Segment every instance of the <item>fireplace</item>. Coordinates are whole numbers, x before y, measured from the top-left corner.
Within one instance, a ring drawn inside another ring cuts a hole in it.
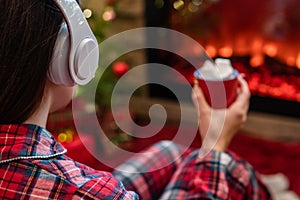
[[[164,27],[173,29],[181,32],[193,38],[201,44],[212,58],[221,57],[231,59],[233,67],[245,74],[252,94],[250,110],[286,115],[300,118],[300,96],[300,13],[297,11],[300,6],[300,1],[296,0],[268,0],[264,1],[256,0],[178,0],[145,0],[146,26]],[[148,62],[153,62],[165,64],[177,70],[192,82],[194,69],[185,59],[166,51],[150,49],[147,52]],[[154,97],[158,97],[171,99],[175,98],[171,91],[161,86],[155,85],[150,85],[150,95]],[[178,87],[182,87],[180,81],[177,81]],[[190,91],[186,91],[188,96]]]

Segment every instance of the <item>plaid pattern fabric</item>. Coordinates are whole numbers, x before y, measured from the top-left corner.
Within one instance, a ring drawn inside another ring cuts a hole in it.
[[[113,172],[114,176],[123,182],[127,189],[136,191],[142,199],[159,199],[163,200],[182,199],[231,199],[235,200],[244,199],[262,200],[271,198],[270,194],[267,189],[262,183],[259,176],[248,163],[240,158],[232,152],[224,153],[214,151],[206,152],[198,150],[183,152],[183,148],[170,142],[164,141],[151,147],[148,152],[158,152],[150,157],[142,157],[138,156],[131,159]],[[174,160],[176,161],[160,169],[159,165],[164,166]],[[199,153],[204,153],[205,157],[199,157]],[[145,173],[133,173],[143,171],[150,171]],[[153,167],[160,170],[152,171]],[[184,155],[178,159],[180,154]]]
[[[138,193],[141,199],[158,199],[164,191],[171,178],[177,169],[179,164],[182,163],[184,157],[190,153],[190,149],[183,153],[184,148],[169,141],[162,141],[155,144],[144,152],[153,153],[148,156],[137,155],[121,165],[113,171],[113,175],[118,179],[122,181],[125,186],[127,190],[132,190]]]
[[[150,156],[138,156],[131,159],[113,172],[114,176],[107,172],[97,171],[75,161],[64,155],[66,150],[60,143],[56,142],[48,131],[35,125],[0,125],[0,199],[138,199],[137,194],[128,190],[136,191],[142,199],[241,199],[271,199],[267,190],[260,180],[258,175],[249,164],[232,153],[208,152],[204,158],[199,159],[199,150],[195,151],[189,150],[183,153],[183,148],[170,142],[164,141],[153,146],[148,150],[154,153]]]
[[[122,183],[116,179],[108,172],[97,171],[82,164],[76,162],[64,155],[66,151],[60,143],[56,142],[48,131],[35,125],[0,125],[0,199],[100,199],[138,199],[138,196],[134,192],[126,191]]]

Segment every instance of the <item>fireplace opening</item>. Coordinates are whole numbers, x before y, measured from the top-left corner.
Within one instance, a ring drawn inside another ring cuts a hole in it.
[[[300,117],[300,85],[300,13],[297,11],[300,6],[300,2],[296,0],[289,0],[285,1],[277,0],[268,0],[264,1],[256,0],[246,0],[244,1],[234,0],[145,0],[145,10],[146,26],[153,27],[163,27],[173,29],[192,37],[204,47],[208,55],[213,58],[220,57],[230,59],[234,68],[245,74],[252,94],[250,106],[250,110],[286,115],[294,117]],[[162,50],[148,49],[147,52],[148,62],[162,63],[176,69],[192,83],[194,68],[185,60],[177,55]],[[150,85],[150,96],[163,98],[174,99],[174,95],[168,89],[158,85]],[[185,88],[179,80],[167,80],[173,82],[179,87]],[[168,75],[160,74],[162,78],[168,79]],[[185,91],[187,96],[190,97],[190,91]],[[187,49],[191,47],[183,47],[183,50]],[[168,41],[171,43],[177,41]]]

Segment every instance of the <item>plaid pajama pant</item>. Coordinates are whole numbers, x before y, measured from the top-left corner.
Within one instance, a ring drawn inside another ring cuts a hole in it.
[[[231,152],[223,153],[215,151],[210,151],[203,157],[199,157],[199,153],[204,150],[188,150],[184,152],[184,148],[169,141],[162,141],[149,148],[146,152],[155,152],[150,156],[135,156],[117,168],[113,173],[115,177],[123,182],[127,190],[134,191],[138,193],[141,199],[205,199],[271,199],[270,195],[267,189],[261,181],[258,173],[254,171],[251,165]]]

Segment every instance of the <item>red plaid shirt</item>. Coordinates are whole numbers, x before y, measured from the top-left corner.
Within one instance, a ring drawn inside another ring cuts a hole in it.
[[[100,199],[138,199],[138,197],[134,192],[126,191],[122,183],[116,179],[108,172],[98,171],[92,169],[86,166],[76,162],[64,155],[67,151],[60,143],[56,142],[50,133],[46,130],[37,126],[31,125],[0,125],[0,199]]]
[[[115,178],[109,173],[92,169],[65,156],[66,151],[60,143],[56,142],[48,131],[35,125],[0,125],[0,199],[138,199],[137,194],[128,190],[136,191],[144,199],[224,199],[271,199],[268,191],[260,181],[256,173],[249,164],[233,154],[223,153],[212,151],[203,159],[198,159],[199,150],[186,152],[182,157],[166,167],[153,171],[152,168],[165,162],[169,163],[175,156],[183,154],[181,147],[170,142],[162,142],[153,146],[151,151],[157,152],[156,156],[149,158],[143,158],[139,157],[133,158],[119,167],[114,173]],[[150,171],[143,173],[125,173],[122,168],[138,171]]]

